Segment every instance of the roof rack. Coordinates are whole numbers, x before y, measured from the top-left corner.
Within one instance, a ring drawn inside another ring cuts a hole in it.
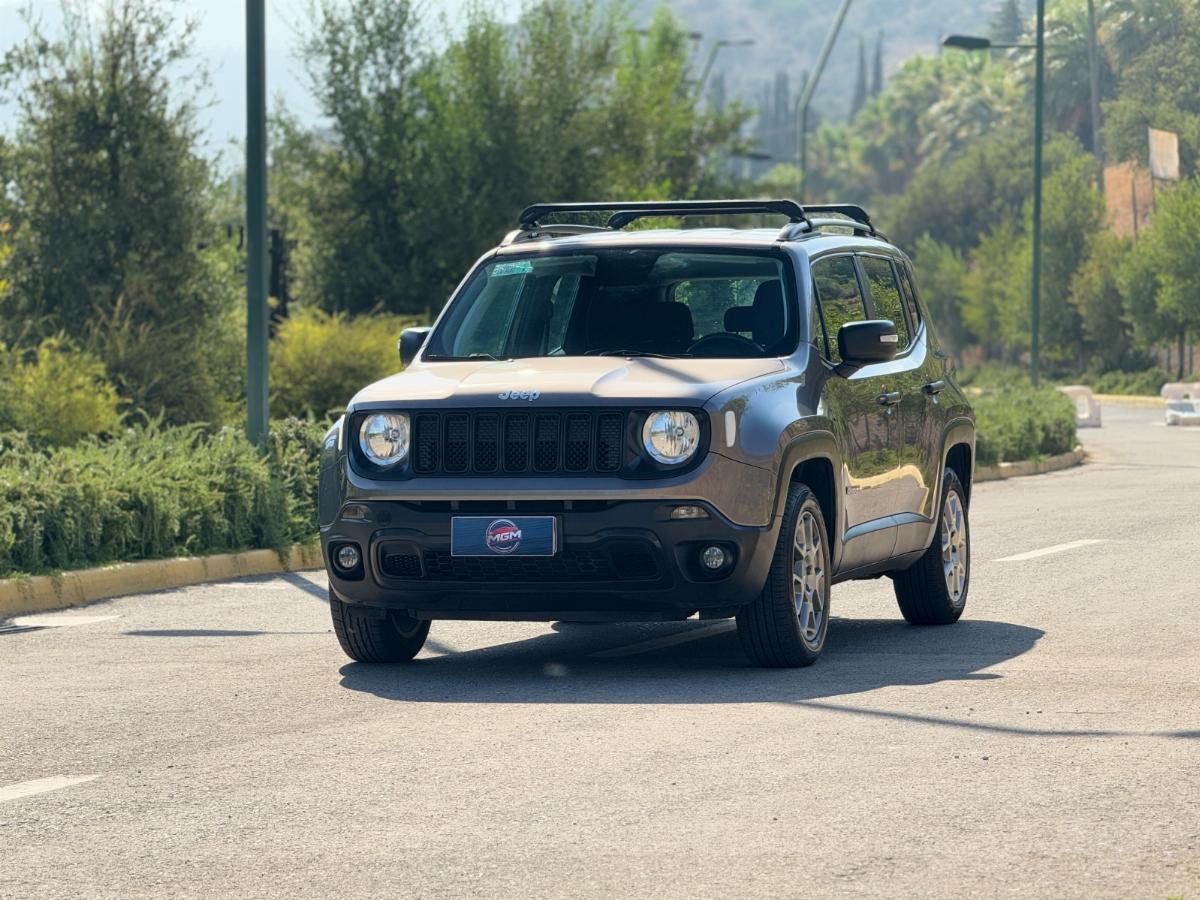
[[[874,237],[882,237],[871,222],[869,215],[862,206],[854,204],[829,204],[802,206],[794,200],[741,200],[643,201],[584,202],[572,203],[542,203],[529,206],[520,214],[520,228],[505,237],[503,245],[558,235],[572,235],[619,229],[640,218],[692,215],[738,215],[770,213],[787,216],[790,221],[778,232],[777,241],[788,241],[815,234],[822,227],[846,227],[856,233]],[[556,213],[582,213],[587,212],[611,212],[604,226],[571,223],[543,225],[538,221]],[[813,218],[813,213],[830,215]]]
[[[555,213],[571,213],[612,211],[606,225],[611,229],[619,229],[639,218],[687,215],[731,215],[765,213],[773,213],[787,216],[792,224],[806,221],[805,209],[793,200],[716,200],[712,201],[628,201],[540,204],[531,205],[521,213],[520,224],[522,231],[539,228],[539,219]]]

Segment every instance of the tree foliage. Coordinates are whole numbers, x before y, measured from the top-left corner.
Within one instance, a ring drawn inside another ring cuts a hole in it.
[[[357,313],[375,309],[422,314],[438,307],[475,257],[511,228],[520,209],[533,200],[609,197],[687,197],[713,186],[718,151],[731,145],[743,116],[736,108],[720,111],[703,106],[696,95],[687,36],[672,17],[661,9],[644,37],[632,32],[616,7],[551,0],[533,5],[512,25],[476,8],[462,33],[437,54],[423,51],[421,24],[408,2],[365,0],[352,6],[324,2],[304,53],[322,109],[332,123],[332,136],[306,134],[287,124],[274,172],[286,210],[308,223],[299,284],[304,299],[330,309]]]
[[[3,157],[9,188],[0,215],[11,226],[11,257],[5,265],[9,289],[0,294],[0,315],[8,339],[33,339],[62,332],[95,351],[134,405],[175,422],[217,417],[226,374],[216,345],[223,334],[231,271],[217,250],[200,250],[216,236],[210,216],[208,163],[197,153],[196,100],[178,88],[191,46],[191,27],[176,25],[171,9],[145,0],[113,0],[95,25],[82,7],[65,6],[61,37],[49,37],[32,21],[28,38],[8,52],[0,66],[0,87],[19,114],[19,129]]]

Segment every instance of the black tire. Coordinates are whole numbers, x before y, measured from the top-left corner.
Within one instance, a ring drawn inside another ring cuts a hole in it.
[[[794,482],[790,487],[777,545],[766,582],[760,595],[737,613],[737,630],[744,651],[755,665],[767,667],[803,667],[814,663],[822,651],[828,634],[831,575],[828,534],[819,505],[809,487]],[[806,614],[803,628],[793,591],[793,577],[797,566],[804,568],[806,581],[801,584],[802,589],[819,586],[822,606],[819,625]],[[797,560],[797,526],[814,528],[820,539],[815,551]]]
[[[970,534],[967,499],[961,483],[953,470],[947,469],[943,477],[943,488],[938,510],[937,524],[931,544],[922,557],[906,570],[893,576],[894,590],[901,613],[908,622],[919,625],[942,625],[954,623],[960,618],[965,608],[970,579]],[[958,583],[947,569],[947,563],[960,560],[962,568],[961,588],[956,598],[951,583]],[[956,532],[950,522],[954,517],[947,511],[953,497],[961,514]],[[961,546],[952,557],[946,549],[948,526],[950,530],[949,545],[958,545],[961,534]]]
[[[330,591],[329,601],[334,630],[343,651],[353,660],[366,663],[395,663],[411,661],[421,649],[429,632],[430,622],[409,617],[398,611],[388,610],[385,617],[377,618],[342,601]]]

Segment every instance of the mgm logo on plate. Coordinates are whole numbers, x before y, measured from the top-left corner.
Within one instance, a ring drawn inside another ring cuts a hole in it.
[[[507,519],[499,519],[492,522],[485,531],[485,544],[491,551],[501,554],[510,554],[517,550],[522,538],[521,528],[512,521]]]

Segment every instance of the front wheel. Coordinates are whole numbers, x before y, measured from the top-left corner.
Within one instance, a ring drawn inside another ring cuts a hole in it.
[[[965,609],[970,575],[970,551],[968,511],[964,490],[955,472],[947,468],[944,476],[940,519],[931,544],[921,558],[906,570],[893,576],[894,590],[902,614],[909,623],[924,625],[951,624],[959,619]]]
[[[826,528],[820,507],[810,489],[802,484],[791,484],[778,542],[766,583],[759,597],[737,612],[737,631],[744,650],[755,664],[766,667],[800,667],[813,664],[823,649],[828,631],[831,578],[829,547]]]
[[[419,653],[429,632],[430,622],[413,618],[395,610],[386,610],[384,617],[377,617],[342,601],[330,590],[329,602],[335,634],[344,652],[353,660],[366,663],[396,663],[410,661]]]

